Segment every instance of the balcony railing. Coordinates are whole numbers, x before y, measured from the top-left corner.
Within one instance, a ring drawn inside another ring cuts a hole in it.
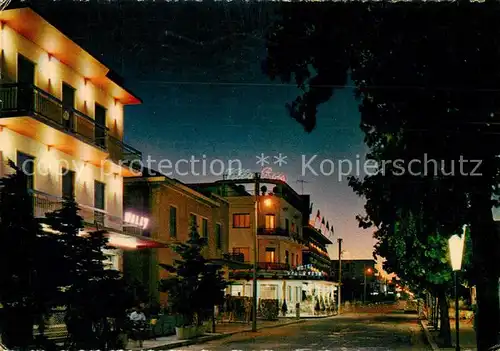
[[[273,229],[265,228],[258,228],[258,231],[257,231],[259,235],[273,235],[283,237],[287,237],[299,243],[304,245],[306,244],[305,240],[300,237],[299,234],[291,232],[285,228],[281,228],[277,227],[279,228],[271,228]]]
[[[94,226],[100,229],[112,229],[120,231],[122,230],[122,219],[119,217],[111,215],[103,210],[81,204],[77,204],[80,209],[79,214],[83,219],[84,222],[88,225]],[[62,208],[64,199],[37,191],[32,191],[34,204],[34,215],[38,218],[44,218],[46,213],[55,211]]]
[[[243,253],[231,252],[232,253],[228,253],[224,254],[224,258],[232,261],[241,262],[241,263],[245,262],[245,258]]]
[[[42,122],[62,131],[73,135],[83,141],[110,153],[110,159],[115,162],[129,164],[131,160],[139,160],[143,157],[139,151],[125,144],[121,141],[109,135],[107,127],[98,124],[95,120],[72,107],[68,107],[64,106],[63,102],[52,95],[33,85],[17,83],[0,83],[0,117],[13,117],[27,115],[34,117]]]
[[[286,236],[290,236],[290,231],[283,228],[278,228],[280,227],[276,228],[258,228],[258,234],[261,235],[269,235]]]
[[[108,134],[108,150],[110,155],[110,159],[117,163],[127,166],[132,166],[133,168],[140,169],[140,163],[138,162],[142,160],[142,153],[136,149],[124,143],[120,140]]]

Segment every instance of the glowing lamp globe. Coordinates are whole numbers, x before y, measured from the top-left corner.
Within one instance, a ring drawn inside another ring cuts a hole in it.
[[[448,240],[450,255],[452,270],[454,271],[458,271],[461,269],[463,253],[465,233],[461,237],[455,234]]]

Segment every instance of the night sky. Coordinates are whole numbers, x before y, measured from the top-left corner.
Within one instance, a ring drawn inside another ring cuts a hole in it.
[[[246,5],[242,4],[161,4],[133,3],[116,5],[54,2],[35,9],[70,37],[125,77],[126,86],[143,99],[144,105],[127,107],[125,120],[126,142],[142,151],[145,159],[149,156],[154,160],[168,159],[173,162],[181,158],[220,159],[226,163],[230,159],[240,159],[244,167],[257,172],[256,156],[262,153],[270,157],[272,170],[285,173],[291,186],[298,192],[302,192],[299,179],[305,180],[304,193],[312,194],[313,217],[318,209],[335,228],[335,238],[343,237],[346,258],[371,258],[373,242],[371,230],[359,229],[354,215],[363,211],[364,201],[356,196],[348,186],[345,178],[339,181],[337,172],[330,176],[301,175],[301,156],[308,158],[318,154],[313,166],[319,173],[319,162],[325,158],[334,160],[349,159],[353,162],[367,152],[359,126],[360,117],[351,87],[338,92],[334,99],[320,109],[316,129],[308,135],[299,124],[288,116],[284,105],[295,98],[298,91],[294,86],[272,82],[261,73],[260,63],[265,56],[263,34],[274,15],[277,4]],[[183,176],[174,173],[173,177],[185,182],[205,182],[220,179],[214,176]],[[271,163],[279,153],[286,156],[287,164],[280,167]],[[330,247],[329,251],[332,258],[338,255],[336,247]]]

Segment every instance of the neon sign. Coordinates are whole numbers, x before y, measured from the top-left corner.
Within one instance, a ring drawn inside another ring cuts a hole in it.
[[[149,218],[141,216],[139,216],[130,212],[126,212],[124,218],[124,222],[130,224],[140,227],[143,229],[146,229],[149,223]]]
[[[265,179],[269,179],[282,180],[280,181],[286,182],[287,180],[286,176],[284,173],[274,172],[273,173],[272,168],[268,167],[264,168],[263,168],[261,172],[261,178]]]
[[[237,180],[250,179],[254,179],[255,173],[248,169],[228,169],[224,175],[224,179],[229,180]],[[268,179],[279,180],[285,182],[287,181],[287,176],[283,173],[277,172],[273,172],[272,167],[266,167],[261,170],[260,175],[262,179]]]

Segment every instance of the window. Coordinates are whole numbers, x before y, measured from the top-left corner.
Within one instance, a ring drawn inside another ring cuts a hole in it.
[[[273,214],[266,214],[265,219],[265,228],[268,229],[274,229],[275,227],[275,215]]]
[[[177,237],[177,208],[173,206],[170,206],[170,237],[175,238]]]
[[[295,263],[295,255],[293,252],[291,255],[291,263],[294,267]]]
[[[260,294],[260,298],[263,299],[277,299],[277,286],[275,285],[269,285],[265,284],[267,285],[261,285]]]
[[[98,181],[94,181],[94,207],[99,210],[94,210],[94,219],[95,223],[99,225],[104,226],[104,215],[103,210],[105,210],[105,184]],[[100,210],[102,211],[97,211]]]
[[[98,209],[103,210],[105,209],[105,184],[101,182],[95,180],[94,185],[94,207]]]
[[[288,286],[288,301],[291,302],[292,300],[292,287],[290,286]]]
[[[285,252],[285,263],[288,264],[289,264],[289,252],[287,249]]]
[[[202,234],[204,238],[208,238],[208,220],[206,218],[202,218]]]
[[[34,106],[34,91],[32,86],[35,82],[35,64],[31,61],[18,53],[17,65],[18,64],[17,80],[21,84],[18,88],[17,97],[17,106],[23,109],[23,110],[32,111]]]
[[[267,247],[265,253],[265,262],[271,263],[275,262],[275,248],[271,248]]]
[[[35,163],[35,159],[34,157],[24,153],[18,151],[17,154],[17,167],[19,167],[22,172],[26,175],[26,184],[28,189],[33,190],[34,188],[34,181]]]
[[[102,106],[96,103],[95,104],[95,120],[96,126],[94,130],[94,136],[96,144],[102,147],[105,147],[106,143],[106,109]]]
[[[287,217],[285,220],[285,229],[286,233],[288,233],[290,229],[290,225],[289,220]]]
[[[62,114],[63,120],[63,125],[66,129],[73,130],[74,126],[73,110],[75,103],[75,89],[69,85],[63,82],[62,85],[62,101],[63,109]]]
[[[242,214],[233,214],[233,228],[250,228],[250,215],[249,213],[246,213]]]
[[[296,228],[296,224],[293,222],[292,221],[291,228],[291,232],[293,233],[297,233]]]
[[[216,247],[217,249],[221,249],[222,247],[221,227],[221,224],[217,223],[215,227],[215,233]]]
[[[75,184],[75,172],[70,170],[64,169],[63,167],[62,172],[62,194],[63,198],[74,198],[75,196],[75,190],[74,192]]]
[[[233,248],[233,256],[237,256],[239,257],[243,256],[243,261],[245,262],[249,262],[250,260],[250,249],[247,247],[242,247],[238,248]],[[236,257],[232,258],[235,259]]]
[[[197,217],[196,215],[191,213],[189,217],[189,227],[191,231],[193,226],[197,229],[198,225],[197,224]]]

